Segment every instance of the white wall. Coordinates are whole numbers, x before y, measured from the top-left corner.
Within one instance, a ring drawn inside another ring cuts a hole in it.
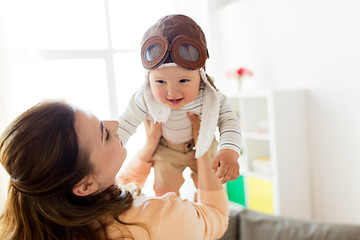
[[[210,0],[214,11],[212,22],[216,28],[212,30],[212,37],[218,37],[210,52],[215,58],[217,68],[214,72],[218,84],[225,82],[223,72],[235,67],[244,66],[254,71],[255,77],[247,80],[248,88],[308,88],[308,115],[310,159],[314,218],[319,220],[354,223],[360,223],[360,106],[360,46],[360,2],[356,0],[335,1],[331,0],[304,0],[300,1],[278,0],[267,1],[257,0],[240,0],[219,6],[220,1]]]
[[[2,128],[5,123],[3,121],[4,121],[4,115],[6,111],[5,110],[4,108],[5,108],[6,104],[5,104],[5,98],[4,98],[4,94],[6,94],[4,80],[6,73],[5,73],[6,69],[7,69],[5,65],[5,50],[6,49],[4,44],[4,40],[3,37],[0,37],[0,112],[1,112],[1,117],[0,117],[0,132],[2,130]],[[0,15],[0,36],[3,36],[3,23],[2,23],[2,18],[1,17],[2,15]],[[1,9],[2,1],[0,1],[0,9]],[[1,14],[1,10],[0,10],[0,14]]]

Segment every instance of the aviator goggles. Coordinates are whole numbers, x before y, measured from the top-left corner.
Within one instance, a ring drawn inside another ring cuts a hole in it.
[[[177,64],[182,67],[190,69],[197,69],[203,67],[208,56],[206,48],[202,44],[190,37],[183,35],[179,35],[173,39],[170,44],[167,39],[161,36],[156,36],[152,37],[145,41],[142,47],[141,51],[141,55],[142,63],[145,69],[152,70],[158,67],[165,62],[169,55],[170,54],[171,59]]]

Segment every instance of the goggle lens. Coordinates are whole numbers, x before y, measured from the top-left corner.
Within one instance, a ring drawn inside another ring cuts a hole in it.
[[[159,58],[162,53],[162,48],[160,44],[154,44],[150,46],[149,46],[147,50],[146,51],[146,60],[149,61],[153,61]]]
[[[179,48],[179,53],[181,57],[187,61],[196,62],[199,58],[199,53],[197,49],[193,46],[189,44],[182,44]]]
[[[206,48],[197,41],[189,37],[182,35],[176,37],[169,43],[167,39],[161,36],[155,36],[150,38],[144,42],[141,50],[141,54],[142,62],[144,67],[149,70],[154,69],[164,62],[165,62],[170,53],[170,55],[172,60],[177,64],[182,67],[190,69],[196,69],[204,66],[206,60],[208,56]]]

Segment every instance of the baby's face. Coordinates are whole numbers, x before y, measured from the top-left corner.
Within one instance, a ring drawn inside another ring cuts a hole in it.
[[[149,72],[149,79],[152,93],[156,100],[166,105],[172,109],[179,109],[191,102],[197,97],[199,89],[201,76],[198,69],[196,70],[190,70],[177,66],[170,67],[165,67],[156,69]]]

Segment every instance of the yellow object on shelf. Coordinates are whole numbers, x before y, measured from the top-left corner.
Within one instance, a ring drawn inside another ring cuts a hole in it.
[[[251,177],[248,177],[248,181],[249,201],[249,205],[250,209],[264,213],[269,214],[274,214],[273,193],[273,187],[271,182],[266,181]]]
[[[258,157],[254,159],[256,160],[263,161],[267,162],[265,161],[270,161],[270,158],[268,157],[262,156],[264,157]]]
[[[258,157],[254,159],[252,159],[251,164],[252,170],[255,172],[269,176],[271,176],[272,175],[271,166],[270,158],[268,157]]]

